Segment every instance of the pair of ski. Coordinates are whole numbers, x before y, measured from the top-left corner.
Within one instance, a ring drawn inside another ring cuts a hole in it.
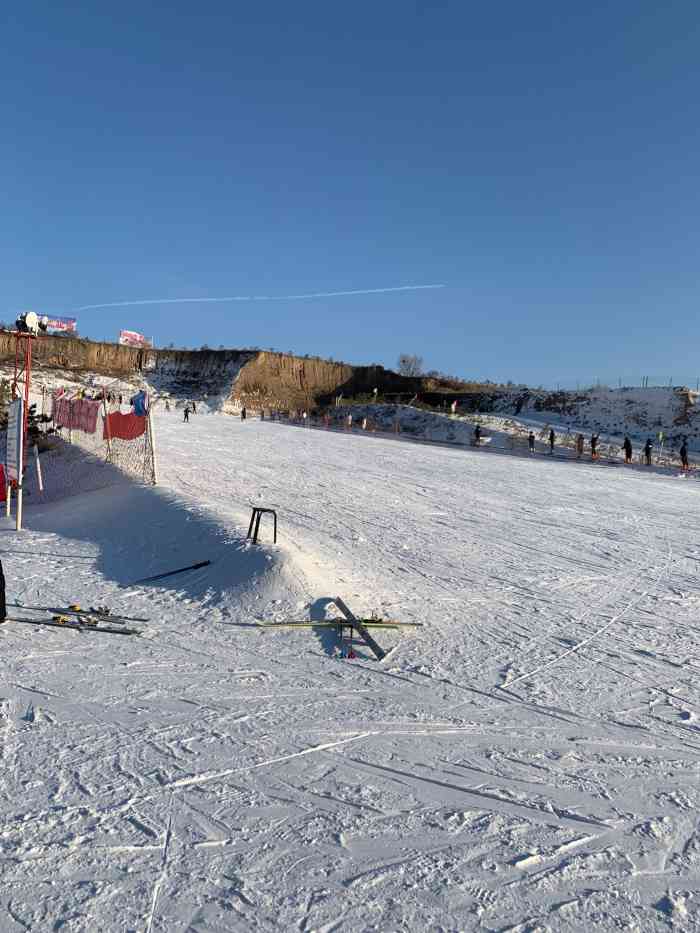
[[[7,617],[6,622],[14,622],[38,626],[58,627],[67,630],[71,630],[83,632],[92,632],[106,634],[133,635],[140,635],[142,630],[123,627],[102,626],[79,620],[73,620],[59,621],[60,617],[48,619],[35,620],[31,619],[14,617]]]
[[[52,617],[48,619],[9,618],[6,620],[27,624],[57,627],[74,630],[109,634],[140,635],[142,630],[126,627],[127,623],[134,622],[148,622],[146,618],[124,616],[113,614],[108,610],[103,608],[84,610],[72,607],[56,608],[52,607],[21,606],[17,607],[35,611],[46,611],[52,613]]]
[[[401,623],[391,620],[385,620],[374,618],[366,619],[356,616],[340,597],[335,597],[332,601],[342,613],[343,619],[319,621],[308,620],[288,623],[257,623],[265,628],[330,627],[336,628],[340,636],[341,643],[346,642],[344,638],[344,628],[350,628],[350,634],[346,644],[347,650],[352,651],[353,632],[357,633],[374,654],[378,661],[382,661],[388,654],[375,640],[369,629],[393,629],[412,626],[418,627],[421,623]]]
[[[349,625],[347,619],[338,619],[334,620],[306,621],[274,622],[258,621],[256,624],[260,627],[277,629],[318,627],[323,628],[337,628]],[[414,628],[417,627],[422,627],[423,623],[406,623],[374,618],[363,619],[359,618],[355,620],[365,627],[372,628],[392,629],[406,627]]]

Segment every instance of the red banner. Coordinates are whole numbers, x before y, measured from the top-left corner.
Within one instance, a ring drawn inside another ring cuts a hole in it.
[[[96,401],[81,399],[67,399],[61,390],[54,395],[52,416],[56,427],[81,430],[86,433],[94,434],[97,426],[97,420],[101,403]]]
[[[144,434],[146,429],[146,417],[133,414],[123,414],[116,412],[107,416],[104,423],[103,436],[105,440],[115,439],[132,440]]]

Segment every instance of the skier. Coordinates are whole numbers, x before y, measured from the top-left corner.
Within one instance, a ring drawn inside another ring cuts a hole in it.
[[[550,428],[549,437],[550,455],[553,455],[555,442],[555,433],[553,429],[554,428]]]
[[[475,446],[480,446],[481,436],[481,428],[478,423],[475,428],[473,433]]]
[[[584,448],[584,436],[580,432],[577,436],[576,443],[577,458],[581,458],[583,454]]]
[[[192,413],[195,414],[197,413],[196,404],[197,403],[193,400],[191,404],[192,408]]]
[[[260,416],[260,420],[263,421],[265,420],[265,410],[263,409],[261,409]]]
[[[528,437],[529,452],[534,455],[535,451],[535,436],[533,431],[531,430]]]
[[[593,460],[598,458],[597,450],[598,438],[598,434],[592,434],[590,442],[591,446],[591,456]]]
[[[183,422],[189,422],[189,417],[190,411],[189,404],[186,404],[184,411],[184,415]]]
[[[684,437],[682,445],[679,452],[681,460],[682,466],[683,471],[687,471],[689,467],[688,458],[688,454],[687,441],[685,437]]]
[[[625,458],[625,464],[630,464],[632,460],[632,445],[631,441],[627,435],[624,437],[623,447]]]
[[[241,421],[245,421],[246,419],[247,414],[245,406],[241,408]]]
[[[650,466],[652,461],[651,461],[653,446],[653,444],[650,438],[648,438],[644,446],[645,465]]]
[[[165,410],[166,412],[170,412],[170,404],[168,399],[166,399],[165,402]]]

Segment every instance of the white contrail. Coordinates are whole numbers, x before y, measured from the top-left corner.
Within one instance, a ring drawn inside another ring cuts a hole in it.
[[[121,301],[87,305],[74,309],[75,313],[93,309],[170,303],[191,303],[195,302],[210,303],[268,301],[293,300],[360,295],[445,288],[445,284],[425,284],[423,285],[406,285],[389,287],[312,293],[280,295],[258,295],[217,297],[183,298],[164,298]]]

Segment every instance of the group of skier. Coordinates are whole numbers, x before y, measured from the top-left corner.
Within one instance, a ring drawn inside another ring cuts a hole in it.
[[[689,470],[688,457],[688,439],[684,437],[679,452],[683,471]],[[651,458],[654,448],[654,443],[649,436],[642,450],[645,466],[651,466]],[[632,442],[626,433],[622,446],[625,457],[625,463],[632,463]],[[583,434],[578,433],[576,437],[576,457],[580,460],[583,455],[584,448],[586,443]],[[598,460],[598,435],[593,433],[590,440],[591,452],[591,460]],[[548,438],[550,455],[554,457],[554,447],[556,443],[556,436],[554,428],[550,428]],[[531,430],[527,438],[530,454],[535,454],[535,434]],[[474,439],[477,447],[481,438],[481,430],[478,425],[474,431]]]
[[[624,463],[632,464],[633,450],[632,442],[628,435],[625,435],[622,447],[624,454]],[[687,438],[684,436],[679,452],[683,472],[689,469]],[[652,466],[653,441],[648,437],[643,447],[644,464],[648,466]],[[594,432],[590,438],[591,460],[597,460],[599,456],[598,450],[599,438],[598,434]],[[581,459],[584,453],[585,439],[583,433],[577,433],[575,445],[577,459]],[[553,428],[550,428],[548,438],[549,454],[553,456],[556,443],[556,434]],[[535,455],[535,446],[536,436],[531,429],[528,436],[528,447],[531,455]],[[481,427],[477,424],[474,429],[473,440],[475,446],[480,446],[482,437]]]
[[[632,464],[633,448],[630,436],[625,435],[622,447],[624,454],[624,463]],[[652,466],[653,441],[648,437],[642,449],[645,465]],[[684,437],[679,451],[683,472],[689,469],[687,438]],[[591,460],[597,460],[599,456],[598,450],[599,438],[598,434],[594,432],[589,439]],[[577,460],[583,457],[585,445],[585,439],[583,433],[578,433],[575,442]],[[183,421],[188,423],[190,413],[196,414],[196,402],[192,401],[185,404]],[[478,423],[473,430],[473,444],[480,447],[483,434],[481,427]],[[551,427],[548,436],[549,453],[553,456],[556,443],[556,433]],[[535,444],[536,438],[534,433],[531,429],[528,436],[528,447],[531,455],[535,455]],[[242,407],[240,414],[242,422],[246,420],[247,416],[246,408]],[[348,428],[352,428],[352,414],[348,414],[346,421]],[[307,425],[309,420],[305,410],[302,416],[302,424]]]

